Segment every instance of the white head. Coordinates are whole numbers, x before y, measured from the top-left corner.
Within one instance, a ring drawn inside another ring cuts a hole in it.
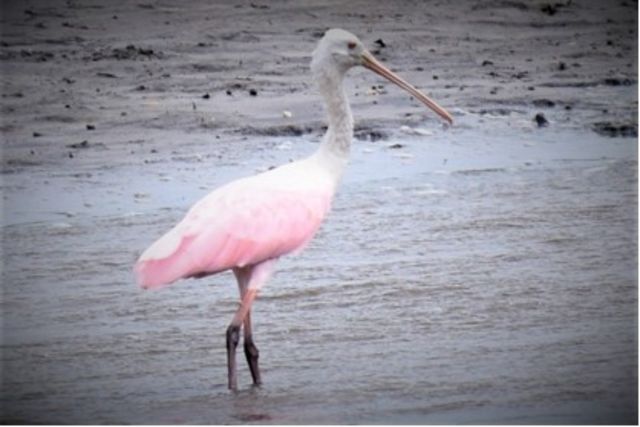
[[[329,29],[318,44],[313,53],[311,68],[314,76],[321,81],[327,79],[331,81],[341,80],[345,73],[354,66],[361,65],[384,77],[408,92],[450,123],[454,122],[452,116],[434,101],[383,65],[366,49],[361,41],[354,35],[342,29]]]
[[[313,53],[312,66],[313,70],[321,65],[325,67],[330,65],[343,74],[349,69],[354,66],[362,64],[362,53],[366,50],[360,40],[354,35],[342,29],[330,29],[325,34],[318,44]]]

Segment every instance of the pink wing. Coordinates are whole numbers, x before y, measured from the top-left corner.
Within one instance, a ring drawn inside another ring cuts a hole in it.
[[[256,180],[242,180],[226,185],[211,193],[192,207],[183,220],[153,244],[142,254],[135,267],[138,284],[145,288],[157,288],[183,278],[212,274],[231,268],[254,264],[302,249],[314,235],[329,209],[331,200],[331,192],[314,192],[263,187],[256,184]]]

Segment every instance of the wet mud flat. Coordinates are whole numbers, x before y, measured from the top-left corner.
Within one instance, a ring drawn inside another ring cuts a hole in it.
[[[165,2],[12,3],[3,10],[0,61],[7,80],[2,89],[3,296],[2,301],[2,422],[97,423],[637,423],[637,108],[636,5],[630,2],[530,3],[489,1],[443,4],[430,8],[407,2],[391,10],[386,4],[284,4],[191,2],[188,8]],[[323,131],[322,108],[307,75],[309,56],[318,37],[329,26],[341,26],[358,34],[394,69],[453,111],[457,125],[445,129],[416,103],[364,71],[352,71],[347,87],[358,126],[350,165],[327,222],[304,254],[281,260],[278,271],[256,302],[254,319],[265,385],[252,390],[248,370],[240,364],[240,393],[226,391],[224,330],[236,307],[237,291],[231,274],[184,282],[159,292],[142,292],[134,285],[130,267],[148,243],[177,221],[194,201],[222,183],[304,156],[315,149]]]

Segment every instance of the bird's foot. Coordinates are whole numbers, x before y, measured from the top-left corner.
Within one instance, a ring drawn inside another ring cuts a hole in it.
[[[261,379],[259,368],[258,366],[259,352],[257,348],[251,339],[245,339],[244,346],[245,355],[251,372],[254,386],[259,386],[262,384]]]

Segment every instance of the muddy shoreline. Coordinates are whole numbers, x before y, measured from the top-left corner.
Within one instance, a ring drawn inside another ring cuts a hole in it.
[[[541,113],[553,128],[587,129],[609,136],[636,137],[637,42],[635,5],[625,0],[604,6],[597,2],[532,3],[495,1],[424,5],[403,1],[391,9],[380,2],[272,4],[191,2],[187,8],[160,1],[100,3],[11,2],[4,5],[0,59],[5,80],[2,90],[3,171],[42,164],[59,167],[74,167],[74,144],[88,143],[87,147],[109,147],[102,156],[110,166],[168,148],[153,134],[169,129],[187,144],[192,134],[209,135],[211,142],[233,140],[234,135],[296,136],[312,129],[319,133],[323,123],[323,110],[308,74],[309,54],[326,27],[344,27],[359,35],[383,61],[452,110],[462,127],[465,115],[502,119],[516,126],[538,126],[533,117]],[[400,91],[358,69],[350,74],[348,89],[359,126],[384,133],[403,124],[437,126],[439,121]]]

